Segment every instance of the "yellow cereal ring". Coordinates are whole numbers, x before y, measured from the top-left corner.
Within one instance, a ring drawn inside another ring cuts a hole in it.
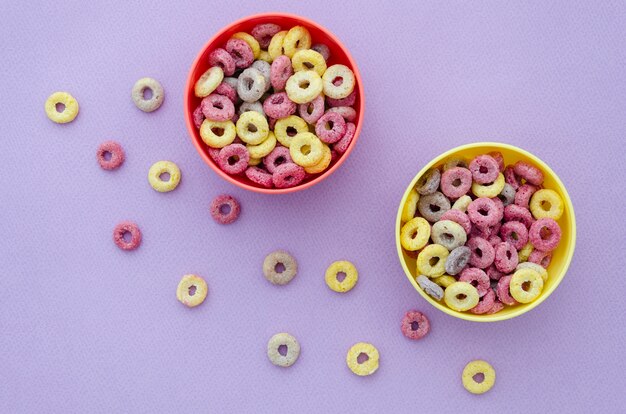
[[[481,360],[475,360],[468,363],[465,367],[462,374],[462,379],[463,385],[468,392],[475,394],[482,394],[490,390],[494,385],[496,377],[495,371],[491,365],[485,361]],[[478,374],[483,374],[483,381],[477,382],[474,378]]]
[[[236,137],[236,129],[234,123],[231,121],[213,121],[205,119],[201,125],[200,132],[201,137],[204,143],[213,148],[222,148],[232,143]]]
[[[451,208],[454,209],[459,210],[465,213],[469,205],[472,201],[472,199],[469,195],[464,195],[455,201]]]
[[[237,135],[247,144],[256,145],[260,144],[268,138],[269,134],[269,127],[266,117],[255,111],[248,111],[243,113],[242,113],[237,121],[236,126]]]
[[[320,139],[315,135],[309,132],[304,132],[296,135],[292,140],[289,149],[293,162],[303,167],[312,167],[321,161],[324,155],[323,147],[325,147]]]
[[[513,275],[510,282],[510,294],[517,302],[524,303],[529,303],[536,299],[541,294],[544,284],[541,275],[535,270],[528,268],[523,268],[516,271]]]
[[[531,242],[529,241],[518,253],[518,259],[519,263],[526,262],[534,249],[534,248]]]
[[[288,79],[285,88],[285,90],[290,100],[298,104],[302,104],[310,102],[320,95],[323,87],[321,78],[314,70],[305,70],[303,71],[297,72]]]
[[[413,188],[410,192],[404,205],[401,216],[401,222],[407,222],[413,219],[415,215],[417,208],[417,204],[419,200],[419,193]]]
[[[260,159],[264,157],[270,153],[275,148],[277,141],[274,133],[270,131],[266,139],[261,143],[257,145],[247,145],[247,147],[250,157]]]
[[[243,32],[239,32],[232,35],[232,39],[233,38],[239,39],[244,41],[249,45],[252,50],[254,58],[255,60],[259,57],[261,50],[259,43],[253,36],[247,33]]]
[[[250,157],[248,163],[249,166],[256,166],[260,164],[262,160],[261,158],[254,158]]]
[[[268,52],[273,61],[277,57],[285,54],[283,49],[283,45],[284,39],[288,32],[286,31],[280,31],[273,36],[270,43],[268,47]]]
[[[292,65],[295,72],[306,70],[313,70],[321,76],[323,75],[327,68],[326,62],[321,54],[315,51],[310,49],[297,51],[293,56],[292,61]]]
[[[379,368],[379,353],[376,347],[369,343],[359,342],[351,347],[348,352],[346,358],[346,362],[351,371],[358,376],[367,376],[373,374]],[[359,357],[363,354],[367,359],[359,364]]]
[[[427,220],[421,217],[415,217],[402,226],[400,237],[402,246],[405,250],[412,251],[416,251],[421,249],[427,244],[430,237],[431,230],[430,225]]]
[[[323,143],[323,156],[321,160],[316,164],[310,167],[305,167],[305,172],[309,174],[315,174],[320,173],[327,169],[330,163],[332,158],[331,151],[329,146]]]
[[[168,192],[174,190],[180,182],[181,176],[180,170],[175,163],[168,161],[158,161],[151,166],[149,170],[148,177],[149,182],[153,189],[159,192]],[[169,179],[165,181],[160,178],[165,173],[169,174]]]
[[[49,96],[45,103],[45,111],[49,119],[56,123],[68,123],[74,120],[78,114],[79,110],[79,105],[75,98],[67,92],[56,92]],[[56,108],[57,104],[62,104],[64,108],[60,113]]]
[[[301,118],[292,114],[291,116],[277,120],[274,126],[274,133],[277,140],[284,146],[288,148],[290,147],[293,137],[300,133],[309,132],[308,124]]]
[[[305,49],[309,49],[311,46],[311,36],[309,32],[305,27],[301,26],[293,26],[288,32],[285,36],[282,43],[282,47],[284,51],[284,54],[291,58],[292,58],[297,51]]]
[[[322,77],[324,94],[329,97],[335,99],[343,99],[350,95],[354,89],[355,85],[355,80],[354,73],[346,65],[336,64],[327,68]],[[341,83],[335,85],[335,79],[341,79]]]
[[[261,50],[258,57],[258,60],[260,60],[270,63],[274,62],[273,61],[273,59],[267,50]]]
[[[358,280],[358,272],[355,266],[350,261],[335,261],[327,269],[325,275],[325,281],[329,288],[335,292],[344,293],[352,289],[356,284]],[[345,278],[341,281],[337,280],[340,273],[345,273]]]
[[[176,295],[177,298],[180,302],[189,307],[194,307],[200,305],[206,298],[208,291],[208,286],[204,279],[196,275],[189,274],[183,276],[178,285]]]
[[[550,189],[540,189],[533,194],[530,201],[529,208],[532,214],[535,219],[550,218],[557,220],[562,216],[564,209],[564,203],[558,193]]]
[[[218,66],[214,66],[206,71],[197,81],[194,88],[194,92],[197,97],[205,97],[212,93],[220,84],[224,78],[224,74],[222,69]]]
[[[544,283],[547,281],[548,277],[548,271],[542,266],[538,264],[531,262],[522,262],[524,263],[519,263],[516,268],[516,271],[520,269],[527,268],[534,270],[539,273]]]
[[[493,183],[484,185],[473,182],[471,188],[472,193],[478,197],[482,197],[491,198],[498,196],[501,192],[504,187],[505,181],[504,175],[501,173],[499,173],[497,179]]]
[[[444,289],[456,282],[455,278],[449,275],[444,275],[433,279],[433,280],[436,284],[444,288]]]
[[[430,244],[423,249],[419,254],[417,260],[417,270],[419,274],[427,276],[431,278],[442,276],[445,272],[444,266],[449,253],[448,249],[439,244]]]
[[[476,306],[479,301],[479,295],[477,289],[469,283],[465,282],[454,282],[445,289],[444,296],[444,300],[448,307],[457,311],[466,311]]]

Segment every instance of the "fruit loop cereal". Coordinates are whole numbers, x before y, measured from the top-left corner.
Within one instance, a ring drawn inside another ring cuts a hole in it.
[[[175,163],[168,161],[158,161],[150,167],[148,174],[148,180],[153,189],[159,192],[168,192],[174,190],[179,184],[181,177],[181,171]],[[169,177],[165,176],[169,174]]]
[[[220,224],[230,224],[237,220],[241,210],[239,202],[231,196],[222,194],[213,199],[210,206],[210,214],[215,221]]]
[[[482,394],[490,390],[495,383],[496,376],[495,371],[491,365],[485,361],[481,360],[475,360],[468,363],[464,368],[462,374],[462,379],[463,385],[468,392],[475,394]],[[482,376],[482,380],[477,377]]]
[[[208,293],[208,286],[204,279],[194,274],[189,274],[183,276],[178,285],[176,295],[177,299],[187,307],[195,307],[203,303]]]
[[[295,337],[287,333],[279,333],[272,336],[268,342],[267,347],[267,354],[270,361],[274,365],[286,368],[292,366],[298,359],[300,352],[300,346]]]
[[[428,334],[430,328],[430,324],[428,318],[424,314],[420,312],[415,310],[411,310],[406,313],[402,320],[401,325],[401,330],[404,336],[408,338],[413,340],[417,340],[421,339]]]
[[[98,148],[96,154],[98,162],[101,167],[106,170],[111,170],[119,168],[125,160],[125,154],[120,144],[114,141],[106,141],[101,144]]]
[[[274,285],[286,285],[296,276],[298,268],[296,259],[284,250],[276,250],[265,257],[263,264],[263,272],[267,280]]]
[[[68,123],[74,120],[78,114],[79,110],[79,105],[75,98],[67,92],[56,92],[49,96],[45,103],[45,111],[49,119],[56,123]]]
[[[367,376],[375,373],[379,366],[379,353],[376,347],[369,343],[359,342],[351,347],[348,351],[346,358],[346,362],[351,371],[358,376]]]
[[[336,261],[327,268],[325,275],[325,279],[326,283],[330,289],[336,292],[343,293],[350,291],[356,284],[358,280],[358,272],[355,266],[351,262],[345,261]]]
[[[141,232],[139,228],[135,223],[128,221],[124,221],[115,226],[113,233],[113,239],[116,245],[123,250],[133,250],[139,247],[140,243],[141,245],[142,236]]]
[[[544,174],[539,168],[522,160],[509,166],[500,152],[490,152],[470,159],[450,158],[425,172],[409,192],[400,214],[399,240],[407,261],[415,259],[416,283],[426,294],[436,301],[443,301],[450,309],[477,314],[495,314],[506,307],[533,302],[540,296],[550,276],[549,267],[553,252],[560,244],[562,231],[558,221],[564,213],[564,203],[558,192],[544,187]]]
[[[164,99],[164,90],[159,82],[152,78],[142,78],[137,81],[132,88],[131,95],[133,101],[139,109],[145,112],[152,112],[160,108]],[[151,96],[146,96],[147,92],[151,93]]]
[[[193,121],[208,149],[209,155],[225,173],[246,178],[259,187],[268,188],[289,188],[311,180],[327,171],[348,148],[353,140],[356,129],[354,122],[358,115],[353,107],[357,101],[356,79],[352,70],[343,64],[329,64],[330,49],[322,44],[315,44],[307,28],[300,26],[282,28],[277,24],[265,23],[256,25],[249,33],[239,32],[209,53],[208,61],[210,68],[203,73],[194,85],[194,94],[201,100],[193,113]]]

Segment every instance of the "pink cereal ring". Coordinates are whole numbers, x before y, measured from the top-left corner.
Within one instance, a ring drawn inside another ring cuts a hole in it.
[[[123,221],[116,225],[113,232],[113,239],[116,245],[123,250],[133,250],[137,248],[140,244],[142,239],[142,235],[140,230],[138,226],[134,223],[130,221]],[[130,235],[130,239],[128,242],[125,237],[126,234]]]
[[[517,251],[514,246],[510,243],[506,242],[502,242],[495,247],[495,255],[494,264],[497,269],[498,270],[504,273],[510,273],[514,271],[518,264],[518,255]]]
[[[479,184],[485,184],[494,182],[497,178],[499,173],[499,166],[496,160],[492,157],[488,155],[479,155],[472,160],[469,165],[469,169],[475,182]]]
[[[488,240],[491,245],[495,248],[498,244],[502,243],[502,239],[496,234],[493,234],[489,236]]]
[[[489,152],[488,155],[492,157],[498,164],[498,168],[501,173],[503,171],[505,167],[504,160],[502,153],[497,151],[492,151],[494,152]]]
[[[504,212],[504,221],[517,221],[522,222],[529,229],[534,221],[533,217],[529,210],[523,207],[513,204],[512,204],[505,207]]]
[[[498,213],[499,212],[494,200],[484,197],[473,200],[468,206],[467,213],[472,223],[479,227],[484,228],[489,226],[493,226],[500,221],[501,217]]]
[[[556,221],[550,218],[541,218],[532,224],[529,231],[529,239],[534,248],[541,251],[548,252],[554,250],[559,244],[561,237],[561,231],[560,227]]]
[[[347,97],[339,99],[334,99],[327,96],[326,99],[326,103],[327,103],[329,107],[339,107],[343,106],[350,107],[354,105],[356,98],[356,90],[352,91]]]
[[[471,187],[472,183],[472,173],[468,169],[460,167],[456,167],[444,171],[441,177],[441,190],[448,198],[457,199],[466,194],[467,194]]]
[[[473,308],[469,311],[474,314],[485,314],[493,308],[495,301],[495,293],[492,289],[488,289],[485,295],[480,299],[478,304]]]
[[[266,171],[262,169],[255,166],[251,166],[246,169],[245,174],[251,181],[266,188],[270,188],[274,186],[273,185],[272,175]]]
[[[526,227],[523,223],[516,221],[508,221],[501,226],[500,231],[500,235],[503,241],[511,244],[518,250],[522,249],[526,245],[528,241],[528,231]]]
[[[274,184],[276,188],[286,188],[295,186],[299,184],[305,177],[305,172],[303,168],[297,164],[288,162],[280,165],[276,167],[272,177]]]
[[[236,68],[240,69],[249,67],[254,61],[254,55],[252,50],[250,46],[244,41],[240,39],[234,38],[230,38],[226,43],[225,49],[231,56],[234,60]]]
[[[218,48],[209,53],[209,64],[211,67],[215,66],[220,67],[223,71],[225,76],[229,76],[233,75],[236,69],[236,63],[231,54],[222,48]]]
[[[325,106],[324,105],[324,99],[321,95],[312,100],[311,102],[299,105],[298,110],[300,117],[305,120],[308,124],[314,125],[324,113]]]
[[[294,74],[292,66],[291,61],[286,55],[282,55],[274,59],[271,65],[270,70],[270,82],[275,91],[280,91],[284,90],[286,84],[288,79]]]
[[[207,151],[210,157],[214,162],[218,163],[218,160],[220,149],[217,148],[207,147]]]
[[[214,93],[225,96],[234,104],[237,102],[238,95],[236,90],[233,86],[228,83],[224,82],[223,82],[215,89]]]
[[[344,119],[340,114],[333,112],[327,112],[317,120],[315,127],[316,134],[321,141],[328,144],[334,143],[340,140],[346,133],[346,123]]]
[[[515,195],[514,203],[520,207],[529,208],[529,202],[531,197],[539,188],[530,184],[523,184],[517,191]]]
[[[463,270],[460,274],[459,281],[469,283],[474,286],[477,290],[480,297],[484,296],[490,290],[490,283],[489,278],[485,272],[481,269],[473,267],[471,267]]]
[[[243,172],[247,169],[250,156],[245,145],[233,143],[222,148],[219,153],[217,159],[217,163],[222,170],[229,174],[238,174]]]
[[[469,218],[466,214],[459,210],[455,209],[450,209],[441,216],[440,220],[448,220],[453,221],[462,226],[466,233],[469,234],[472,227],[471,222]]]
[[[327,112],[336,112],[340,114],[347,122],[352,122],[356,119],[357,115],[357,114],[354,108],[346,106],[340,106],[338,107],[333,107],[328,109]],[[323,98],[322,101],[323,103]]]
[[[497,313],[503,309],[504,307],[504,305],[498,300],[496,300],[493,305],[491,309],[484,314],[493,314]]]
[[[280,32],[281,28],[279,25],[271,23],[265,23],[263,24],[258,24],[252,29],[251,34],[259,43],[260,47],[263,49],[267,49],[270,43],[273,36],[279,32]]]
[[[491,227],[487,226],[488,227],[483,227],[475,225],[473,225],[470,232],[469,236],[472,237],[478,237],[483,238],[488,240],[491,235],[492,235],[492,231]]]
[[[287,163],[293,163],[292,159],[290,155],[290,151],[288,148],[281,146],[277,146],[262,160],[268,172],[272,174],[274,173],[276,168],[281,165]]]
[[[420,312],[415,310],[411,310],[406,313],[402,320],[401,325],[401,330],[404,336],[410,339],[414,340],[418,340],[426,336],[430,329],[430,324],[428,318],[424,314]]]
[[[496,293],[498,298],[503,304],[511,306],[516,305],[517,301],[510,295],[510,284],[512,275],[508,275],[501,278],[498,282],[496,289]]]
[[[346,131],[343,137],[333,145],[333,148],[337,153],[342,154],[348,149],[353,138],[355,133],[356,127],[353,123],[349,122],[346,125]]]
[[[238,218],[241,209],[239,203],[236,199],[229,195],[222,194],[213,199],[210,206],[210,214],[215,221],[220,224],[229,224],[233,222]]]
[[[493,247],[486,239],[479,237],[472,237],[467,243],[467,247],[469,247],[471,251],[471,254],[469,262],[472,266],[482,269],[486,268],[493,263],[495,256],[495,251]]]
[[[519,179],[515,173],[513,167],[511,166],[507,166],[504,170],[503,174],[505,178],[505,182],[512,186],[514,190],[518,190],[521,184],[520,180]]]
[[[201,103],[194,111],[192,116],[194,124],[197,129],[200,129],[201,126],[205,118],[205,117],[202,111],[202,108]]]
[[[552,253],[550,252],[546,252],[538,250],[533,250],[529,256],[528,261],[534,263],[538,264],[545,268],[547,268],[549,265],[551,261],[552,257]]]
[[[263,103],[263,110],[269,117],[277,119],[284,118],[288,117],[296,112],[296,104],[289,99],[286,92],[280,92],[270,95]]]
[[[121,145],[114,141],[104,141],[98,148],[96,153],[98,162],[101,167],[106,170],[113,170],[119,168],[125,160],[125,154],[123,149]]]
[[[494,203],[496,207],[496,214],[498,219],[497,222],[498,230],[504,215],[504,204],[502,200],[498,197],[495,197],[491,199]],[[497,231],[494,232],[497,233]]]
[[[487,268],[486,273],[488,277],[492,280],[500,280],[505,274],[497,269],[493,263],[492,265]]]
[[[201,102],[202,111],[206,119],[214,121],[226,121],[231,119],[235,113],[235,108],[233,102],[228,97],[217,94],[211,94],[204,98]]]
[[[542,184],[544,180],[544,176],[541,170],[533,165],[529,163],[522,161],[518,161],[513,167],[515,174],[525,180],[531,184],[538,186]]]

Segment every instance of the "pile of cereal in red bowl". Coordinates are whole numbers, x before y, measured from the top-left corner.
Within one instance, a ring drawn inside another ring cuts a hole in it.
[[[505,167],[503,156],[499,151],[476,156],[468,163],[460,159],[449,159],[439,168],[432,168],[422,175],[409,194],[401,214],[400,244],[405,252],[416,257],[417,275],[416,281],[426,294],[456,311],[468,311],[475,314],[495,314],[507,306],[531,302],[539,297],[549,276],[547,269],[551,256],[561,240],[561,228],[557,222],[564,211],[564,203],[556,191],[542,187],[544,180],[543,172],[530,162],[520,161]]]
[[[333,161],[347,150],[355,134],[355,121],[357,114],[353,107],[356,97],[354,71],[342,64],[327,65],[330,52],[328,47],[322,44],[312,44],[311,33],[303,26],[298,25],[285,30],[277,24],[265,23],[256,26],[249,32],[236,32],[222,46],[211,51],[208,58],[210,67],[195,83],[194,94],[202,100],[193,113],[193,121],[211,157],[222,171],[230,175],[244,175],[252,182],[264,188],[287,188],[296,186],[306,180],[327,170]]]

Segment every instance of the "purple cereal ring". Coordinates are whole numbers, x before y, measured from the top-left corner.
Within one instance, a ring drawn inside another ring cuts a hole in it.
[[[497,197],[502,203],[504,208],[506,206],[514,203],[516,195],[516,192],[510,184],[506,183],[505,183],[503,188],[499,195]]]
[[[108,170],[112,170],[116,169],[121,166],[125,159],[125,154],[123,149],[121,145],[114,141],[105,141],[98,147],[96,155],[99,164],[103,169]]]
[[[444,265],[445,272],[451,275],[455,275],[460,273],[465,268],[469,261],[471,254],[470,249],[466,246],[459,246],[450,252],[448,256]]]
[[[466,233],[469,234],[472,227],[471,222],[469,218],[466,214],[459,210],[455,209],[450,209],[441,216],[440,220],[448,220],[453,221],[462,226]]]
[[[480,299],[478,304],[473,308],[468,311],[474,314],[485,314],[493,308],[495,301],[495,293],[492,289],[488,289],[485,295]]]
[[[301,118],[305,120],[309,124],[314,125],[324,113],[325,106],[324,105],[324,98],[320,95],[310,102],[298,105],[298,111]]]
[[[138,226],[134,223],[130,221],[123,221],[116,225],[113,232],[113,238],[114,242],[117,246],[123,250],[133,250],[137,248],[141,244],[142,236],[141,232]],[[127,234],[131,235],[130,236],[130,240],[128,242],[124,236]]]
[[[503,241],[498,235],[494,233],[495,234],[490,235],[488,239],[489,243],[495,248],[498,244],[502,243]]]
[[[492,265],[491,265],[487,268],[486,273],[489,278],[496,281],[500,280],[500,279],[506,274],[499,271],[493,263]]]
[[[346,132],[346,123],[342,116],[333,112],[327,112],[316,121],[315,130],[316,134],[321,141],[328,144],[334,143],[340,140]]]
[[[486,239],[479,237],[472,237],[467,243],[467,247],[470,247],[471,253],[469,264],[473,266],[482,269],[486,268],[493,263],[495,256],[495,251],[493,247]]]
[[[494,152],[489,152],[488,155],[492,157],[498,164],[498,166],[499,172],[503,172],[505,167],[504,160],[502,153],[498,151],[492,151]]]
[[[357,115],[357,114],[354,108],[345,106],[341,106],[337,107],[329,108],[327,112],[334,112],[338,113],[348,122],[352,122],[356,119]],[[323,98],[322,101],[323,103]]]
[[[506,242],[502,242],[495,247],[495,256],[494,263],[496,269],[504,273],[510,273],[514,271],[518,264],[518,255],[517,251],[514,246],[510,243]]]
[[[231,119],[235,113],[235,108],[233,103],[227,96],[216,94],[212,94],[202,99],[201,105],[202,111],[206,119],[214,121],[226,121]]]
[[[225,76],[232,76],[236,69],[236,63],[233,57],[229,52],[222,48],[217,48],[210,53],[208,58],[210,67],[216,66],[222,69]]]
[[[271,65],[270,70],[270,80],[271,84],[275,91],[282,91],[285,87],[288,79],[294,74],[292,66],[291,61],[286,55],[282,55],[274,59]]]
[[[490,290],[490,283],[489,278],[483,270],[478,268],[473,267],[471,268],[467,268],[462,271],[458,280],[461,282],[465,282],[469,283],[474,286],[477,290],[480,297],[484,296]]]
[[[250,156],[246,146],[233,143],[222,148],[219,153],[217,159],[218,164],[222,170],[229,174],[238,174],[243,172],[247,169]]]
[[[488,155],[479,155],[472,160],[469,165],[469,169],[475,182],[479,184],[485,184],[494,182],[497,178],[499,173],[499,167],[497,161],[492,157]]]
[[[236,102],[238,97],[236,89],[230,84],[226,82],[221,82],[215,90],[214,93],[225,96],[234,104],[238,103]]]
[[[525,184],[520,187],[515,195],[514,203],[519,206],[528,209],[529,207],[529,202],[531,197],[539,188],[530,184]]]
[[[523,223],[516,221],[508,221],[501,226],[500,231],[500,235],[503,241],[511,244],[518,250],[522,249],[526,245],[528,241],[528,231],[526,227]]]
[[[253,63],[254,59],[254,55],[252,50],[250,46],[244,41],[240,39],[234,38],[230,38],[226,43],[225,49],[231,56],[234,60],[236,68],[241,69],[249,67]]]
[[[493,226],[501,220],[501,215],[499,215],[499,211],[493,199],[482,197],[474,200],[468,205],[467,213],[471,222],[483,229],[490,226]]]
[[[215,221],[220,224],[229,224],[235,221],[238,217],[240,213],[240,204],[236,199],[229,195],[222,194],[214,198],[210,206],[210,214]]]
[[[520,180],[516,175],[512,166],[507,166],[504,170],[503,174],[505,178],[505,182],[510,185],[514,190],[518,190],[521,184]]]
[[[292,159],[290,155],[290,151],[288,148],[281,146],[276,146],[263,160],[264,165],[269,173],[273,174],[278,166],[287,163],[293,163]]]
[[[532,215],[528,209],[512,204],[513,205],[506,206],[504,210],[504,220],[508,222],[509,221],[517,221],[522,222],[528,229],[534,221]]]
[[[441,190],[448,198],[457,199],[466,194],[467,194],[471,187],[472,183],[472,173],[468,169],[460,167],[456,167],[444,171],[441,177]]]
[[[194,111],[192,116],[194,124],[197,129],[201,129],[200,128],[205,118],[203,113],[201,103]]]
[[[550,218],[541,218],[532,224],[529,231],[529,239],[534,248],[541,251],[546,252],[554,250],[559,244],[561,237],[561,231],[560,227],[556,221]]]
[[[549,265],[551,261],[552,257],[552,253],[550,252],[546,252],[538,250],[533,250],[529,256],[528,261],[534,263],[538,264],[545,268],[547,268]]]
[[[296,111],[296,104],[289,99],[286,92],[280,92],[271,95],[267,98],[265,100],[263,104],[263,110],[269,117],[277,119],[284,118],[294,114]]]
[[[255,166],[251,166],[246,169],[245,174],[251,181],[266,188],[270,188],[274,186],[273,185],[272,175],[263,169],[259,168]]]
[[[535,166],[529,163],[522,161],[518,161],[513,168],[515,174],[528,182],[537,186],[540,186],[544,180],[544,176],[541,170]]]
[[[321,54],[325,61],[328,61],[330,57],[330,50],[328,46],[324,44],[318,43],[311,46],[311,49]]]
[[[259,45],[262,49],[267,49],[271,41],[272,37],[276,34],[281,31],[281,27],[279,25],[271,23],[257,24],[251,31],[251,35],[258,41]]]
[[[511,306],[516,305],[517,301],[510,295],[510,284],[512,275],[508,275],[501,278],[498,282],[496,289],[496,293],[498,298],[503,304]]]
[[[286,188],[295,186],[299,184],[303,180],[305,176],[305,172],[303,168],[297,164],[288,162],[280,165],[276,167],[272,177],[274,184],[276,188]]]
[[[402,320],[401,325],[401,330],[404,336],[410,339],[414,340],[418,340],[424,337],[428,333],[430,328],[430,324],[428,318],[422,313],[416,310],[412,310],[407,312]]]
[[[347,97],[339,99],[334,99],[327,96],[326,99],[326,103],[327,103],[329,107],[340,107],[342,106],[351,107],[354,105],[356,98],[356,90],[352,91]]]
[[[346,131],[343,137],[333,145],[333,149],[338,153],[341,154],[345,153],[350,145],[355,133],[356,127],[353,123],[349,122],[346,125]]]

